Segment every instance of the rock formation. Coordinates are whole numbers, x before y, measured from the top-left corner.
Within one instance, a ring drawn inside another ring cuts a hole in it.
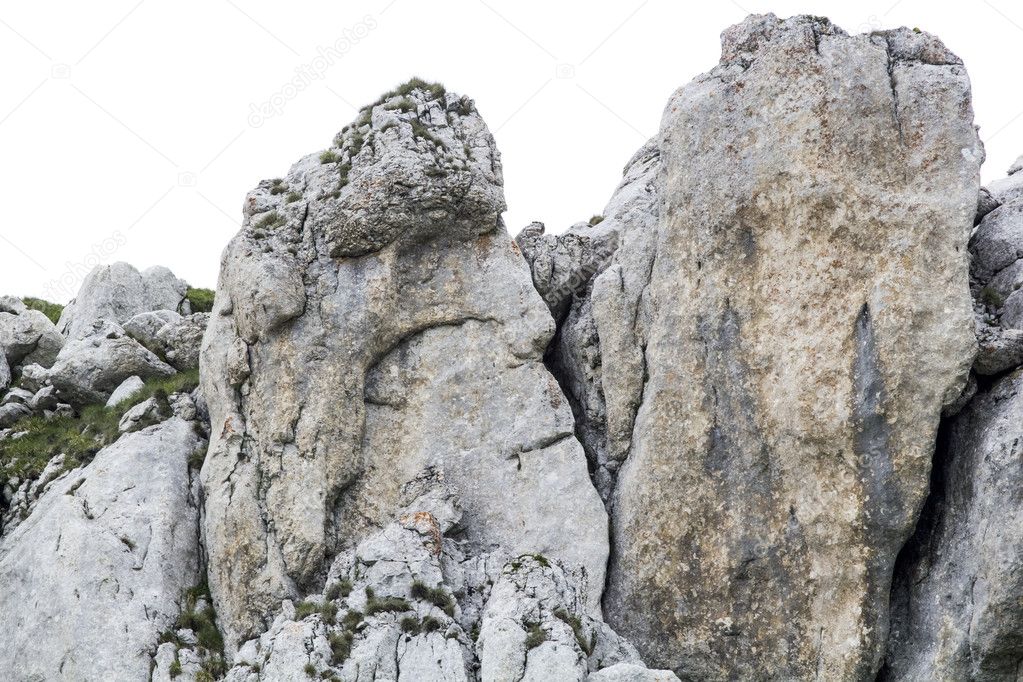
[[[964,65],[932,35],[908,28],[851,37],[822,18],[763,15],[724,31],[720,64],[673,94],[658,133],[633,156],[603,213],[558,235],[533,222],[512,241],[505,229],[502,169],[495,142],[472,101],[415,78],[366,108],[331,143],[247,194],[242,228],[223,252],[214,309],[168,269],[115,264],[94,269],[55,326],[57,306],[0,296],[0,675],[16,681],[103,679],[190,682],[410,681],[479,682],[679,682],[683,680],[1016,680],[1023,655],[1021,458],[1023,454],[1023,160],[987,189],[979,188],[980,147]]]
[[[471,101],[425,84],[385,96],[338,136],[332,149],[302,159],[284,178],[263,183],[246,198],[244,228],[225,250],[214,309],[202,352],[203,386],[210,408],[213,439],[203,475],[211,589],[231,647],[267,630],[284,600],[321,587],[331,558],[390,522],[402,487],[432,466],[458,492],[467,516],[466,537],[478,552],[539,553],[585,570],[587,611],[597,612],[607,558],[607,517],[590,481],[568,403],[541,361],[555,325],[530,281],[529,270],[499,220],[504,207],[500,161],[492,138]]]
[[[654,663],[695,679],[755,676],[766,669],[783,678],[866,679],[880,666],[887,624],[887,592],[893,563],[923,504],[939,415],[963,390],[974,353],[965,247],[977,205],[981,145],[973,128],[968,79],[960,61],[930,35],[905,30],[851,37],[822,19],[754,17],[722,34],[722,64],[674,94],[665,112],[657,153],[640,152],[657,170],[649,192],[625,198],[640,216],[601,273],[578,292],[560,336],[575,348],[557,349],[554,363],[571,367],[560,373],[585,417],[590,408],[595,374],[603,393],[606,453],[595,464],[625,460],[615,483],[609,482],[613,545],[604,614]],[[555,261],[568,243],[608,229],[603,222],[556,239]],[[535,280],[560,270],[533,258]]]

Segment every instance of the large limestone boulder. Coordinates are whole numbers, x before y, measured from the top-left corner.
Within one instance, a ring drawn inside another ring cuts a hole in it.
[[[753,16],[722,34],[722,64],[675,93],[664,114],[657,155],[648,151],[630,173],[612,203],[623,210],[621,225],[595,226],[617,232],[618,249],[584,286],[573,288],[571,304],[547,295],[553,310],[566,309],[552,363],[575,400],[596,476],[612,510],[612,553],[603,605],[608,622],[632,641],[650,663],[675,670],[683,679],[871,679],[880,665],[887,629],[888,582],[896,555],[912,529],[926,493],[934,438],[943,407],[958,407],[976,349],[969,291],[967,241],[978,209],[979,167],[984,154],[973,126],[969,82],[961,62],[931,35],[904,29],[851,37],[821,18]],[[536,245],[524,246],[541,293],[579,269],[577,252],[558,243],[586,235],[583,227],[538,248],[570,263],[549,265]]]
[[[887,591],[895,556],[912,530],[926,492],[940,410],[961,394],[975,353],[966,246],[976,210],[982,149],[973,125],[969,81],[961,62],[933,36],[904,29],[851,37],[821,18],[799,17],[782,21],[769,15],[751,18],[723,32],[721,65],[676,92],[665,111],[661,134],[662,194],[656,252],[643,300],[646,377],[629,452],[612,498],[614,543],[604,607],[610,623],[636,644],[649,662],[692,678],[872,679],[880,664],[887,632]]]
[[[46,680],[149,680],[151,655],[157,645],[158,635],[176,620],[182,595],[200,581],[199,494],[197,477],[189,471],[189,458],[202,443],[192,423],[173,418],[163,424],[123,438],[99,452],[89,465],[64,474],[51,482],[26,519],[0,540],[0,665],[4,679],[19,682]]]
[[[55,387],[63,400],[80,405],[106,402],[114,391],[128,378],[134,376],[146,379],[172,376],[176,371],[139,343],[125,334],[121,326],[109,321],[99,321],[90,326],[90,330],[68,340],[53,366],[46,374],[46,380]]]
[[[141,273],[131,265],[123,262],[98,266],[87,275],[75,299],[66,306],[56,326],[62,334],[70,338],[76,338],[89,333],[93,324],[101,320],[108,320],[121,325],[140,313],[158,310],[171,310],[180,313],[187,291],[187,283],[175,277],[166,267],[153,267]]]
[[[283,179],[264,182],[246,198],[244,227],[224,252],[216,303],[203,344],[201,366],[214,437],[203,472],[212,591],[231,646],[268,629],[284,600],[318,587],[327,560],[390,522],[402,486],[429,465],[437,468],[463,499],[470,543],[479,551],[500,549],[510,554],[541,552],[587,572],[586,608],[597,611],[607,556],[607,517],[588,477],[584,452],[574,436],[571,409],[541,360],[555,326],[499,216],[504,209],[501,168],[494,141],[471,101],[426,84],[386,96],[337,137],[331,150],[300,160]]]
[[[990,682],[1018,679],[1019,662],[1023,657],[1023,449],[1023,370],[1017,370],[980,393],[948,426],[939,446],[933,489],[917,530],[900,559],[892,592],[892,626],[883,680],[970,680]]]

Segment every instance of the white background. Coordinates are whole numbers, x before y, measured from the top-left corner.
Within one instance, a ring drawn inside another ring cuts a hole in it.
[[[669,93],[718,62],[720,31],[752,12],[825,14],[850,34],[905,25],[937,33],[965,62],[973,80],[976,116],[989,154],[983,179],[999,178],[1023,148],[1023,97],[1018,78],[1023,8],[1009,0],[945,3],[911,0],[871,2],[724,2],[692,4],[660,0],[610,2],[377,0],[318,2],[251,0],[146,0],[27,2],[0,1],[0,183],[5,201],[0,227],[0,293],[44,296],[62,303],[73,296],[88,265],[122,259],[140,267],[165,264],[197,286],[214,287],[221,250],[238,227],[242,198],[260,179],[281,176],[298,157],[324,148],[361,105],[414,74],[445,83],[448,89],[472,96],[495,134],[504,162],[511,234],[535,219],[557,232],[602,210],[631,154],[655,131]],[[318,51],[341,40],[345,52],[325,68]],[[252,114],[271,99],[278,105],[271,116]],[[299,91],[285,88],[297,78],[310,84]]]

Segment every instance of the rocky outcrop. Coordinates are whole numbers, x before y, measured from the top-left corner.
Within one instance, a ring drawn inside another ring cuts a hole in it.
[[[84,281],[76,298],[65,307],[57,325],[60,332],[71,339],[91,333],[93,323],[105,319],[122,325],[139,313],[157,310],[169,310],[186,313],[190,312],[185,299],[188,287],[185,282],[175,277],[169,269],[159,266],[140,272],[128,263],[118,262],[110,265],[100,266],[91,271]]]
[[[313,677],[353,680],[369,679],[508,682],[515,680],[678,680],[671,672],[647,670],[635,650],[598,618],[588,615],[584,575],[540,554],[510,557],[497,553],[480,554],[472,546],[460,502],[444,485],[433,479],[429,490],[404,508],[397,519],[334,559],[323,591],[298,602],[287,601],[267,633],[242,645],[226,680],[299,681]],[[421,489],[425,478],[405,491]]]
[[[607,519],[589,478],[567,401],[541,360],[555,327],[499,217],[504,208],[500,160],[491,136],[471,101],[425,83],[412,83],[363,111],[326,152],[303,159],[282,179],[264,182],[246,198],[244,227],[224,252],[215,306],[203,345],[201,368],[214,436],[203,472],[211,589],[231,647],[268,629],[283,601],[320,587],[331,558],[388,524],[402,487],[432,465],[463,499],[470,544],[479,552],[540,553],[587,572],[587,610],[596,613],[607,559]]]
[[[129,436],[102,450],[88,466],[61,473],[49,481],[28,518],[0,540],[0,627],[5,637],[0,649],[0,665],[5,679],[16,681],[53,680],[149,680],[151,654],[156,649],[158,634],[175,621],[183,593],[200,581],[198,478],[189,472],[189,459],[203,443],[192,424],[175,418],[163,424]]]
[[[979,348],[974,368],[978,374],[990,376],[1001,373],[1023,364],[1023,292],[1019,291],[1023,283],[1023,196],[995,206],[984,215],[970,241],[971,265],[971,289],[975,303],[975,315]]]
[[[577,334],[568,326],[558,331],[580,350],[555,350],[561,358],[597,349],[605,410],[607,461],[624,461],[615,480],[598,482],[611,492],[613,546],[604,606],[606,618],[651,661],[692,680],[752,677],[866,679],[881,663],[887,625],[887,592],[892,566],[924,500],[938,415],[963,392],[974,353],[965,246],[978,205],[978,168],[984,155],[972,124],[969,83],[960,61],[929,34],[903,30],[851,37],[824,20],[802,17],[781,21],[769,15],[750,18],[722,34],[722,64],[677,92],[667,105],[659,138],[658,174],[650,187],[658,208],[642,210],[631,242],[622,244],[572,309],[591,308],[598,334]],[[562,372],[563,384],[578,384],[570,372]]]

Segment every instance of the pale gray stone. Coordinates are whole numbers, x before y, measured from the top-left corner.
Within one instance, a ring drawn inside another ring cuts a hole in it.
[[[56,328],[67,337],[74,338],[90,333],[94,323],[103,320],[124,324],[140,313],[161,310],[178,312],[187,291],[187,284],[177,278],[165,267],[153,267],[142,273],[127,263],[117,262],[112,264],[98,266],[87,275],[75,299],[65,307]]]
[[[26,311],[27,307],[22,300],[14,296],[4,295],[0,297],[0,312],[4,312],[18,315]]]
[[[5,634],[0,646],[0,668],[11,682],[35,682],[39,680],[148,680],[158,635],[176,619],[182,594],[199,581],[198,487],[188,468],[189,457],[202,442],[190,423],[174,418],[156,428],[127,436],[99,452],[90,465],[67,473],[53,482],[37,502],[27,519],[0,539],[0,630]]]
[[[587,678],[588,682],[678,682],[679,678],[672,672],[664,670],[651,670],[639,665],[631,663],[619,663],[609,667],[593,673]]]
[[[171,411],[168,404],[162,404],[156,397],[152,397],[134,406],[125,412],[118,425],[118,430],[122,433],[140,430],[165,419]]]
[[[110,397],[106,404],[107,407],[113,407],[122,403],[130,399],[145,388],[145,383],[139,376],[131,376],[126,379],[112,392]]]
[[[27,364],[39,364],[45,367],[52,365],[64,342],[63,338],[57,331],[53,324],[43,313],[33,310],[26,310],[18,314],[0,312],[0,350],[6,357],[8,365],[12,368]]]
[[[34,395],[34,393],[25,389],[16,387],[10,389],[0,402],[0,404],[7,404],[12,402],[16,402],[29,405]]]
[[[186,297],[188,286],[186,282],[176,277],[171,270],[163,266],[153,266],[141,272],[145,305],[148,310],[165,310],[178,312]]]
[[[7,360],[3,353],[0,353],[0,393],[10,386],[12,377],[10,368]]]
[[[40,412],[44,410],[50,410],[56,407],[58,400],[56,393],[56,389],[52,386],[44,386],[33,395],[28,404],[33,412]]]

